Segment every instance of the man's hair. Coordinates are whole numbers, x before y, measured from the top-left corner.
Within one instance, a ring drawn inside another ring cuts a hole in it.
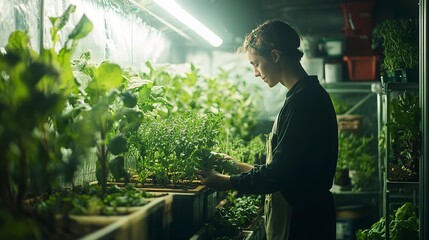
[[[241,47],[236,52],[252,52],[261,56],[268,56],[274,48],[279,51],[286,56],[293,59],[299,61],[303,55],[303,54],[299,49],[301,39],[299,35],[296,30],[291,27],[288,23],[278,20],[267,20],[258,26],[247,35]]]

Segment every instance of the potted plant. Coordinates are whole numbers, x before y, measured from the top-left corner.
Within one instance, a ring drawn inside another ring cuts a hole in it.
[[[418,181],[419,165],[419,161],[421,145],[420,114],[419,100],[417,95],[413,95],[409,91],[405,91],[396,98],[392,99],[388,107],[390,108],[390,115],[389,120],[385,125],[390,129],[388,138],[385,136],[385,128],[379,142],[380,146],[384,149],[386,144],[390,145],[391,152],[388,163],[387,176],[389,180],[398,181]],[[389,138],[389,143],[384,140]]]
[[[386,19],[374,28],[372,42],[373,40],[373,48],[381,50],[383,61],[381,67],[380,65],[382,75],[390,82],[418,82],[418,66],[419,60],[418,21],[415,19],[406,19],[402,18],[400,19]]]
[[[339,133],[339,147],[336,180],[336,185],[344,185],[351,184],[353,191],[373,190],[376,186],[376,163],[377,165],[376,156],[373,152],[374,138],[371,136],[362,136],[352,133]],[[350,176],[350,180],[346,178]]]

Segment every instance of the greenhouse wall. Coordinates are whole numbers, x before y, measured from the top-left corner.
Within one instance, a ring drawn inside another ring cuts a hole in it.
[[[71,20],[68,25],[64,28],[64,31],[70,31],[84,13],[93,23],[94,27],[89,36],[80,41],[76,54],[80,54],[83,50],[90,49],[93,61],[99,62],[107,59],[124,66],[132,66],[139,69],[143,66],[146,61],[157,62],[167,62],[169,56],[170,41],[164,33],[150,26],[143,21],[144,13],[139,9],[132,5],[127,5],[126,1],[102,0],[10,0],[0,0],[0,7],[2,13],[0,17],[0,46],[4,46],[7,42],[9,33],[15,30],[27,30],[32,38],[31,43],[34,49],[39,49],[42,36],[44,46],[49,46],[51,42],[49,38],[50,34],[49,30],[51,26],[49,17],[58,16],[63,13],[70,4],[77,5],[76,14],[71,15]],[[41,34],[41,16],[43,10],[43,37]]]

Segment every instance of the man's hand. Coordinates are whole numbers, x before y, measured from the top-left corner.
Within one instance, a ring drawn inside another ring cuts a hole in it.
[[[230,176],[221,174],[215,171],[209,171],[199,170],[198,173],[198,178],[201,180],[202,184],[203,184],[209,187],[214,188],[221,190],[229,190],[233,189],[233,187],[230,181]]]

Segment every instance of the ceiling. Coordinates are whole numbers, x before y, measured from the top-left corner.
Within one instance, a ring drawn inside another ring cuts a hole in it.
[[[350,0],[176,0],[180,5],[214,32],[222,38],[224,42],[220,48],[229,49],[234,49],[242,43],[244,36],[248,33],[257,25],[268,19],[280,19],[288,22],[297,29],[302,36],[321,37],[334,37],[343,35],[342,29],[344,24],[342,8],[339,3],[352,1]],[[189,46],[210,48],[209,44],[191,30],[174,19],[162,9],[150,1],[143,1],[144,8],[147,10],[144,14],[150,24],[170,35],[176,42],[180,42]],[[418,16],[418,0],[360,0],[363,1],[374,1],[374,22],[379,21],[379,18],[402,15],[407,16]],[[174,30],[170,27],[173,25]]]

